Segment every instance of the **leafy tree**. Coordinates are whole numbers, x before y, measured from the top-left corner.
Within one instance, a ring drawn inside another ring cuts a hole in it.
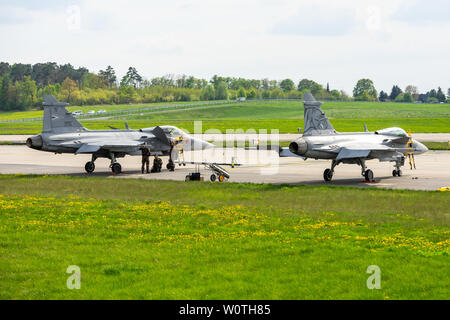
[[[105,71],[101,70],[99,72],[99,76],[103,77],[107,82],[110,88],[115,87],[116,85],[117,78],[115,72],[115,71],[109,64]]]
[[[373,101],[377,99],[377,92],[375,88],[372,80],[368,79],[359,79],[353,90],[353,96],[356,98],[360,98],[364,100],[362,101]]]
[[[438,90],[436,94],[436,98],[437,98],[439,102],[445,102],[446,98],[445,95],[442,90],[441,87],[438,87]]]
[[[10,80],[9,75],[6,74],[2,79],[2,82],[0,90],[0,108],[3,110],[8,110],[8,104],[9,100],[8,93],[10,84]]]
[[[284,98],[283,91],[278,88],[277,88],[273,90],[271,90],[270,97],[272,99],[280,99]]]
[[[215,98],[218,100],[227,100],[228,98],[228,87],[225,81],[221,80],[217,85],[216,91],[215,94]]]
[[[447,98],[449,98],[450,100],[450,87],[447,91]]]
[[[279,88],[279,86],[278,81],[274,80],[270,80],[269,83],[269,90],[273,90]]]
[[[137,88],[141,83],[143,79],[142,78],[138,73],[135,67],[129,67],[129,68],[126,74],[122,79],[120,85],[121,86],[132,86],[135,88]]]
[[[395,84],[392,88],[391,93],[389,97],[390,97],[390,99],[394,101],[398,95],[402,93],[402,91],[400,87],[396,85]]]
[[[435,89],[433,89],[428,92],[427,93],[427,97],[433,98],[437,98],[437,93]]]
[[[403,93],[399,93],[401,94],[398,94],[396,98],[393,100],[396,102],[404,102],[404,98],[405,94]]]
[[[270,91],[268,90],[264,90],[262,93],[262,99],[270,99]]]
[[[247,91],[247,99],[257,99],[258,95],[258,93],[256,89],[254,88],[249,88],[251,89]]]
[[[211,85],[209,85],[203,89],[201,95],[201,99],[204,100],[214,100],[215,98],[215,91],[213,86]]]
[[[287,78],[287,79],[282,80],[280,83],[280,88],[285,92],[287,92],[295,89],[295,85],[293,81],[292,80]]]
[[[16,109],[22,110],[23,106],[21,105],[20,92],[20,85],[19,80],[15,82],[10,84],[8,88],[8,94],[7,92],[8,100],[8,104],[6,107],[7,110],[12,110]]]
[[[411,93],[407,92],[405,92],[403,98],[403,102],[410,102],[408,103],[414,102],[414,99]]]
[[[36,104],[37,102],[37,88],[36,84],[34,80],[31,80],[31,76],[24,76],[24,81],[20,83],[20,87],[21,97],[22,102],[21,103],[22,107],[32,106]]]
[[[261,80],[261,88],[264,90],[268,90],[269,88],[269,79],[267,78],[265,78]]]
[[[313,81],[314,80],[302,79],[299,83],[297,87],[298,90],[304,92],[311,92],[312,94],[316,94],[322,91],[323,91],[323,87],[319,84]]]
[[[418,100],[419,94],[418,89],[417,87],[412,85],[408,85],[405,89],[405,93],[409,93],[412,97],[414,100]]]
[[[342,99],[341,98],[341,93],[337,90],[332,90],[330,93],[332,97],[336,100]]]
[[[0,77],[2,77],[6,75],[9,75],[10,73],[10,67],[9,63],[5,62],[0,62]]]
[[[12,82],[20,81],[23,80],[24,75],[25,76],[31,76],[32,70],[32,66],[29,64],[22,64],[20,63],[12,65],[10,72],[10,77]]]
[[[120,87],[118,91],[119,99],[119,103],[131,103],[136,101],[137,99],[137,94],[136,89],[132,86],[129,85],[125,86],[120,86]]]
[[[294,89],[284,94],[286,98],[293,99],[297,99],[301,100],[303,97],[303,93],[297,90]]]
[[[61,86],[61,94],[62,100],[70,103],[74,105],[79,96],[79,91],[76,82],[67,77],[63,82]]]
[[[246,98],[247,96],[246,90],[242,87],[240,87],[238,91],[238,98],[242,98],[240,97]]]
[[[109,82],[108,79],[102,76],[97,75],[93,73],[86,73],[83,77],[81,81],[81,87],[84,89],[88,88],[93,89],[107,88],[109,86]]]
[[[32,78],[30,79],[34,80],[39,87],[44,87],[47,85],[56,83],[56,75],[58,71],[58,67],[56,63],[52,62],[47,62],[49,63],[38,63],[32,66]]]
[[[355,97],[354,96],[355,100],[360,101],[376,101],[377,97],[372,95],[366,90],[364,90],[361,94]]]
[[[385,102],[388,98],[389,96],[384,91],[380,91],[379,98],[380,101]]]

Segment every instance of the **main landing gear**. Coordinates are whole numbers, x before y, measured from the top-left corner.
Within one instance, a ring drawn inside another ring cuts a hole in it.
[[[110,168],[111,168],[112,173],[117,174],[123,173],[122,172],[122,168],[120,164],[117,161],[114,154],[112,152],[109,157],[111,160]],[[90,174],[91,173],[93,173],[95,169],[95,161],[97,158],[97,156],[93,154],[92,156],[92,160],[86,163],[85,166],[85,171]]]
[[[374,175],[372,170],[366,168],[365,161],[364,159],[358,159],[358,163],[361,167],[361,174],[365,179],[366,182],[374,182]]]
[[[97,158],[93,153],[92,158],[92,160],[86,163],[85,166],[85,170],[87,173],[91,173],[94,172],[95,168],[95,163],[94,163]]]
[[[361,166],[362,170],[361,169],[361,174],[365,179],[366,182],[373,182],[374,176],[373,171],[369,169],[365,166],[365,161],[362,159],[357,159],[357,164]],[[324,173],[323,174],[324,181],[328,182],[332,180],[334,173],[334,168],[342,162],[340,161],[333,160],[332,163],[331,169],[329,168],[325,169]],[[401,175],[401,170],[400,173]]]
[[[116,174],[120,174],[122,172],[122,168],[120,164],[117,161],[115,157],[114,153],[111,152],[110,155],[111,162],[110,166],[112,173]]]
[[[334,173],[334,169],[338,164],[339,166],[340,162],[333,159],[331,169],[328,168],[324,170],[323,177],[326,182],[328,182],[332,180]]]

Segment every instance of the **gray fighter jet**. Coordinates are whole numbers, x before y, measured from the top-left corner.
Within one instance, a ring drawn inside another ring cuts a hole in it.
[[[95,170],[95,160],[101,157],[110,159],[112,172],[118,174],[122,172],[121,165],[117,162],[117,158],[121,158],[127,155],[142,155],[141,147],[149,147],[151,155],[169,156],[168,169],[174,170],[173,160],[177,159],[178,152],[184,150],[188,151],[201,150],[212,147],[210,143],[195,138],[173,126],[158,126],[135,130],[130,129],[127,124],[125,130],[89,130],[83,127],[80,123],[66,108],[69,104],[57,101],[55,97],[46,94],[43,105],[44,109],[43,128],[42,133],[28,138],[26,142],[28,147],[38,150],[57,153],[92,154],[92,160],[86,163],[85,168],[86,172],[91,173]]]
[[[366,181],[373,181],[373,171],[367,168],[365,162],[367,160],[376,159],[383,161],[395,162],[392,174],[398,177],[402,175],[401,167],[405,164],[405,157],[409,158],[411,168],[415,167],[414,154],[420,154],[429,150],[421,143],[411,138],[403,129],[395,127],[383,129],[370,133],[364,123],[365,132],[340,133],[335,130],[320,107],[322,103],[315,100],[311,93],[306,93],[304,97],[304,131],[303,136],[290,143],[289,152],[281,152],[279,156],[288,155],[297,155],[305,158],[324,159],[328,159],[332,160],[331,169],[327,168],[323,174],[324,181],[331,181],[333,177],[335,167],[341,163],[348,164],[356,164],[361,166],[361,173]]]

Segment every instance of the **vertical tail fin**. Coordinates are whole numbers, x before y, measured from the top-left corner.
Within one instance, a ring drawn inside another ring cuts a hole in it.
[[[315,100],[315,99],[311,93],[305,93],[303,101],[304,103],[304,131],[303,136],[322,135],[326,135],[335,134],[336,132],[331,124],[320,107],[322,103]]]
[[[50,95],[45,95],[44,98],[43,109],[44,107],[43,132],[69,133],[72,132],[82,131],[86,130],[70,112],[65,108],[70,104],[63,102],[59,102],[54,96]]]

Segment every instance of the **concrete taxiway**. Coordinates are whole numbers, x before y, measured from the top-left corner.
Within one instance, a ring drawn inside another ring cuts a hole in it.
[[[278,158],[277,152],[237,149],[213,149],[204,154],[186,153],[185,160],[224,162],[229,163],[233,161],[242,165],[234,168],[225,167],[231,174],[230,182],[241,182],[287,184],[326,185],[425,190],[435,190],[444,186],[450,186],[450,151],[431,151],[416,157],[417,170],[410,170],[408,164],[403,168],[403,177],[392,177],[393,168],[392,163],[382,162],[375,160],[367,161],[367,166],[374,171],[376,182],[368,183],[364,182],[360,174],[360,168],[355,165],[339,165],[335,170],[335,175],[332,182],[324,182],[322,176],[324,169],[330,167],[330,161],[309,159],[305,161],[299,158]],[[91,177],[161,179],[184,180],[186,175],[194,170],[196,166],[189,164],[176,168],[175,172],[164,171],[160,173],[146,174],[140,174],[140,157],[127,157],[118,159],[122,166],[124,172],[119,175],[113,175],[109,168],[109,159],[97,159],[96,164],[96,171],[92,174],[84,173],[84,163],[90,160],[90,155],[77,155],[67,154],[57,155],[30,149],[25,146],[13,146],[5,145],[0,147],[0,174],[54,174]],[[210,172],[201,167],[205,180],[209,180]],[[163,159],[166,164],[168,159]]]
[[[256,140],[265,141],[279,141],[281,142],[292,141],[302,136],[299,134],[288,134],[270,135],[270,130],[268,134],[245,133],[223,134],[208,133],[204,134],[193,134],[194,137],[209,141],[245,141],[252,142]],[[411,137],[421,142],[450,142],[450,133],[414,133]],[[25,143],[26,139],[32,135],[0,135],[0,142]]]

